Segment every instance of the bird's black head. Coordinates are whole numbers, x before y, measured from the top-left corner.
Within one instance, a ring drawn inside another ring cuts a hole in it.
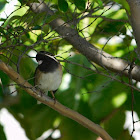
[[[41,59],[43,61],[44,60],[48,58],[48,57],[54,59],[55,59],[55,58],[52,53],[50,53],[45,51],[41,51],[37,53],[36,57],[36,61],[39,62]]]
[[[37,53],[36,57],[36,61],[37,61],[39,66],[37,67],[42,71],[49,71],[49,72],[54,70],[54,69],[58,67],[58,63],[59,63],[53,55],[53,54],[50,53],[45,51],[41,51]]]

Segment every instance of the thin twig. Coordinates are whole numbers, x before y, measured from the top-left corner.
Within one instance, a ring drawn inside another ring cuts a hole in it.
[[[126,86],[130,86],[129,87],[134,89],[140,92],[140,89],[139,89],[136,87],[132,85],[130,85],[130,84],[116,78],[110,75],[108,75],[98,71],[97,69],[95,70],[91,68],[87,67],[83,64],[83,65],[75,62],[69,61],[65,59],[63,60],[58,60],[61,62],[65,62],[76,65],[88,70],[95,72],[96,74],[100,74],[101,75],[109,78],[123,84]],[[117,76],[118,76],[118,74],[114,75]]]
[[[131,107],[132,111],[131,109],[132,117],[133,129],[131,133],[130,139],[128,140],[131,140],[132,137],[134,132],[135,132],[135,127],[134,123],[135,125],[134,114],[134,109],[133,105],[134,101],[134,96],[133,89],[131,86]],[[130,65],[130,68],[128,72],[129,74],[129,84],[132,85],[132,75],[131,74],[133,67],[134,69],[135,57]]]

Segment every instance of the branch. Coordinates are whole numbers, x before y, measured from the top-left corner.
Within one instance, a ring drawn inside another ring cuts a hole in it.
[[[50,107],[58,112],[63,115],[74,120],[80,124],[87,128],[101,137],[105,140],[113,140],[105,130],[98,125],[88,119],[77,112],[72,110],[58,102],[57,100],[55,104],[54,105],[54,100],[53,100],[47,96],[44,95],[40,96],[38,96],[42,94],[38,92],[40,91],[35,90],[34,87],[25,80],[16,72],[9,66],[5,64],[5,63],[0,60],[0,70],[1,70],[5,73],[15,82],[29,94],[44,104]]]
[[[127,0],[128,3],[130,7],[130,10],[131,14],[129,16],[130,21],[132,25],[134,35],[138,46],[138,53],[140,53],[140,37],[139,39],[140,31],[140,20],[139,16],[140,12],[140,0]]]
[[[127,61],[124,60],[119,58],[115,58],[109,54],[103,51],[98,49],[93,45],[80,36],[76,30],[71,28],[69,24],[65,22],[61,19],[60,18],[56,18],[56,19],[49,23],[52,28],[57,32],[74,47],[81,53],[87,57],[90,60],[94,62],[104,68],[106,68],[114,72],[123,74],[124,75],[128,77],[129,77],[129,73],[130,65]],[[49,15],[53,15],[54,14],[52,10],[50,10],[48,6],[45,3],[41,2],[40,3],[36,3],[28,4],[33,11],[37,13],[44,12],[45,12]],[[135,65],[131,73],[133,79],[140,81],[140,66]]]

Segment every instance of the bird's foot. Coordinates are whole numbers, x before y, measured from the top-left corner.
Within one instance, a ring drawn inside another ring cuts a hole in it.
[[[53,98],[54,102],[54,104],[56,104],[56,100],[57,99]]]
[[[38,85],[36,85],[34,86],[35,90],[39,91],[38,94],[38,96],[42,96],[41,97],[45,94],[39,87],[38,89]]]
[[[54,101],[54,105],[56,103],[56,99],[52,90],[51,93]]]

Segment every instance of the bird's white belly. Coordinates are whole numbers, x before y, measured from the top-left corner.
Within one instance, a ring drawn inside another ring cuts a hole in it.
[[[38,87],[45,92],[48,91],[53,91],[57,90],[61,83],[62,79],[62,73],[58,70],[55,71],[51,73],[46,73],[48,74],[43,73],[40,78],[40,80],[38,84]]]

